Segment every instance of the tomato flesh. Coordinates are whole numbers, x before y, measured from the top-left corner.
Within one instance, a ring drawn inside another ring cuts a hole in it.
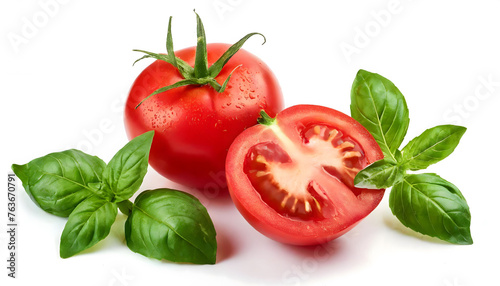
[[[231,197],[242,214],[256,229],[276,240],[294,244],[317,244],[336,238],[352,227],[376,207],[382,198],[384,190],[368,190],[354,187],[353,181],[356,174],[367,165],[383,157],[379,147],[369,133],[358,123],[346,115],[325,107],[304,105],[288,108],[277,115],[275,124],[270,126],[259,125],[248,129],[237,138],[230,149],[227,161],[227,175]]]

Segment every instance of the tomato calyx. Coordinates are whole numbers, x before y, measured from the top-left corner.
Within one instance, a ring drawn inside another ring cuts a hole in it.
[[[263,34],[255,32],[246,35],[226,50],[217,61],[208,68],[208,58],[205,32],[203,24],[199,15],[195,12],[197,20],[197,41],[194,68],[183,60],[175,56],[171,28],[172,17],[169,18],[169,21],[166,44],[167,54],[159,54],[136,49],[132,50],[146,54],[134,62],[134,64],[139,61],[148,58],[152,58],[164,61],[172,65],[177,69],[184,79],[177,82],[171,85],[160,88],[156,90],[145,98],[135,107],[136,109],[146,100],[155,95],[178,87],[190,85],[209,85],[221,94],[224,91],[233,73],[239,66],[233,69],[225,80],[221,85],[215,78],[221,71],[225,65],[230,59],[243,45],[249,38],[255,35],[261,35],[264,39],[263,45],[267,40]]]

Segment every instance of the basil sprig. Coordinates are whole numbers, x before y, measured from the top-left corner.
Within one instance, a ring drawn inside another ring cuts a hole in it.
[[[375,189],[392,187],[389,199],[389,205],[393,214],[406,226],[420,233],[438,238],[442,240],[457,244],[473,244],[470,230],[471,215],[466,200],[456,186],[435,174],[407,174],[408,170],[414,171],[421,170],[444,159],[454,151],[466,130],[465,126],[443,125],[428,129],[412,140],[400,151],[400,146],[406,134],[409,124],[409,111],[404,96],[392,82],[378,74],[360,70],[356,76],[351,91],[351,116],[358,121],[370,132],[381,148],[384,154],[384,159],[375,162],[360,171],[354,179],[355,187]]]
[[[207,264],[215,264],[217,246],[215,229],[206,209],[195,197],[176,190],[159,189],[146,191],[138,196],[134,203],[128,201],[139,189],[147,172],[149,153],[155,131],[149,131],[133,139],[117,152],[108,164],[97,157],[73,149],[54,153],[35,159],[24,165],[12,165],[12,169],[22,182],[24,188],[30,197],[42,210],[55,215],[68,218],[60,239],[60,257],[67,258],[86,250],[107,237],[118,213],[118,209],[128,216],[125,226],[127,244],[132,251],[137,252],[148,257],[186,263]]]

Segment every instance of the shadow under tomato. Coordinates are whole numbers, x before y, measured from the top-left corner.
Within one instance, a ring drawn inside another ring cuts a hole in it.
[[[238,259],[232,260],[236,265],[231,267],[231,274],[236,279],[250,283],[269,285],[301,285],[313,281],[321,280],[326,277],[341,276],[353,271],[362,264],[366,262],[366,254],[361,250],[349,252],[349,242],[343,239],[337,239],[323,244],[308,246],[303,246],[289,245],[269,240],[260,239],[256,239],[255,244],[247,247],[252,248],[252,251],[237,249],[233,256],[245,255],[245,259]],[[257,251],[262,249],[268,249],[265,252]]]
[[[227,230],[222,227],[216,225],[217,237],[216,236],[217,242],[217,254],[216,263],[220,263],[228,259],[234,255],[235,254],[235,250],[234,245],[231,240],[227,235]]]
[[[282,248],[284,248],[295,256],[299,258],[306,259],[313,259],[319,262],[328,260],[335,259],[335,256],[340,255],[343,249],[343,243],[341,239],[337,239],[321,244],[304,246],[283,244]]]
[[[214,190],[196,189],[187,190],[187,191],[198,198],[204,205],[206,204],[212,206],[219,207],[232,206],[233,204],[231,197],[227,188],[223,189]]]
[[[217,189],[211,188],[192,188],[188,187],[175,183],[163,178],[157,178],[157,179],[163,187],[161,188],[167,188],[182,191],[190,194],[196,197],[204,206],[208,208],[208,206],[213,207],[222,207],[230,205],[233,205],[229,192],[227,188],[221,188]]]

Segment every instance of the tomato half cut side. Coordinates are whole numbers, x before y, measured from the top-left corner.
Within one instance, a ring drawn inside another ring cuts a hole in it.
[[[290,244],[307,245],[320,244],[338,237],[348,231],[371,212],[380,202],[384,193],[384,189],[376,190],[355,188],[353,183],[355,175],[366,166],[384,157],[380,148],[374,139],[364,127],[352,118],[338,111],[326,107],[311,105],[298,105],[286,109],[279,113],[270,125],[260,124],[249,128],[239,135],[230,147],[226,163],[226,175],[231,196],[238,210],[253,227],[265,235],[275,240]]]

